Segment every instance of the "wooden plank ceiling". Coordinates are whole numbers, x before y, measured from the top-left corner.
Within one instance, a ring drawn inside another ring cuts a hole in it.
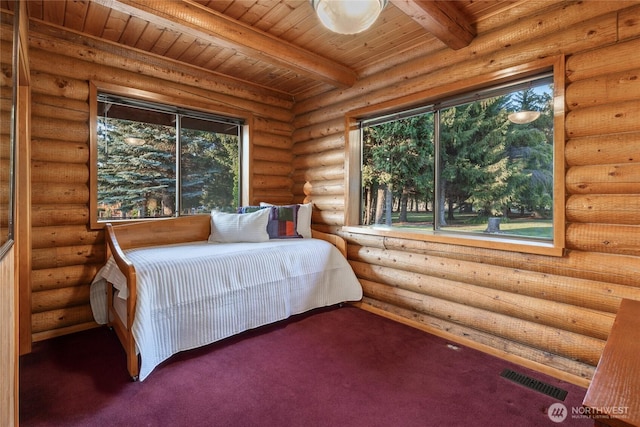
[[[465,48],[476,35],[476,25],[484,19],[511,10],[529,0],[500,1],[496,0],[426,1],[420,0],[392,0],[372,27],[363,33],[352,35],[334,34],[320,24],[308,0],[29,0],[28,13],[33,22],[80,33],[189,64],[282,92],[301,99],[337,88],[347,88],[364,76],[383,71],[400,63],[435,50]],[[2,8],[12,8],[12,1],[1,1]],[[511,13],[510,19],[517,19],[517,14]]]

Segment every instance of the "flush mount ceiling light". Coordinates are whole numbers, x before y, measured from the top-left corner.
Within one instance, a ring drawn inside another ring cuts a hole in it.
[[[508,115],[508,120],[515,124],[526,124],[534,121],[540,116],[540,112],[536,111],[517,111],[519,112],[514,112]]]
[[[369,28],[376,20],[388,2],[388,0],[310,0],[312,6],[323,25],[332,31],[342,34],[355,34],[363,31]]]

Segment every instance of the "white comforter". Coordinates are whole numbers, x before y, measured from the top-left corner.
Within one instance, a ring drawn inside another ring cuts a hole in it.
[[[346,259],[332,244],[318,239],[284,239],[258,243],[235,243],[217,244],[202,242],[128,250],[127,256],[135,266],[137,277],[137,305],[132,331],[141,357],[140,380],[144,380],[156,366],[177,352],[198,347],[262,325],[268,324],[311,309],[361,299],[362,288]],[[114,261],[110,259],[93,281],[91,291],[91,303],[96,321],[102,324],[107,323],[105,281],[111,282],[118,289],[120,298],[127,298],[126,281]]]

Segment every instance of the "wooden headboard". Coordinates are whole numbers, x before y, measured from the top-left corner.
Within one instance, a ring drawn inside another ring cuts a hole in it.
[[[105,239],[107,260],[112,254],[116,262],[127,278],[131,277],[131,282],[135,273],[135,269],[123,252],[128,249],[161,245],[207,240],[210,233],[210,215],[195,215],[173,218],[157,219],[132,223],[109,223],[105,225],[106,234]]]
[[[108,234],[107,239],[109,250],[117,252],[116,247],[121,251],[133,248],[207,240],[210,233],[210,215],[201,215],[185,216],[174,218],[157,219],[132,223],[107,223],[105,227]],[[343,256],[347,257],[345,240],[339,236],[312,230],[312,237],[330,242],[339,249]]]
[[[174,218],[158,219],[133,223],[110,223],[106,224],[106,230],[109,235],[108,238],[116,241],[121,249],[124,250],[135,248],[196,241],[203,241],[208,239],[210,232],[210,215],[194,215]]]

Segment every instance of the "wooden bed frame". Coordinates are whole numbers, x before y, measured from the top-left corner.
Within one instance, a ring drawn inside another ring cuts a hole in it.
[[[106,234],[105,238],[107,259],[112,256],[127,281],[129,294],[126,309],[126,324],[121,320],[115,311],[113,304],[114,290],[112,284],[107,283],[107,309],[109,317],[109,326],[114,329],[125,351],[127,358],[127,369],[133,379],[137,380],[139,373],[140,362],[136,350],[136,344],[132,332],[133,321],[135,314],[137,291],[136,271],[134,266],[127,258],[124,251],[129,249],[199,241],[206,241],[210,233],[210,215],[196,215],[173,218],[161,219],[141,222],[113,224],[108,222],[105,226]],[[312,236],[329,242],[336,246],[345,257],[347,256],[346,241],[339,236],[320,232],[312,230]]]

